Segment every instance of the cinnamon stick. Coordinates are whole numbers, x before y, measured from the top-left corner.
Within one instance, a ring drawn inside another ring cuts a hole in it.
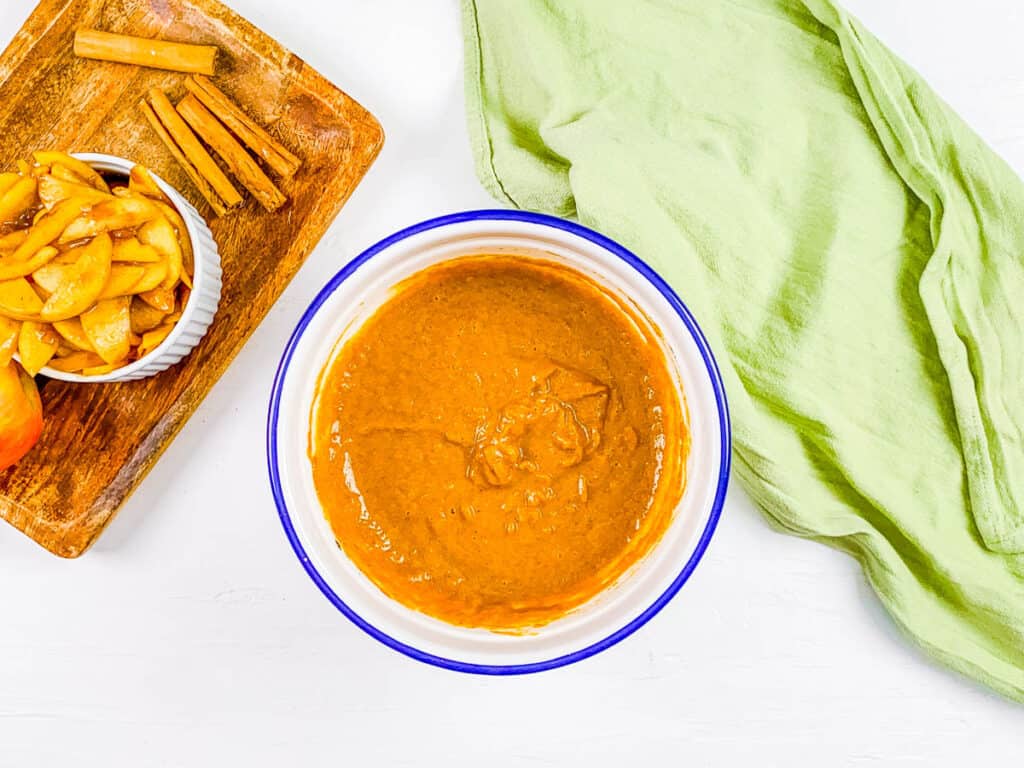
[[[228,212],[228,208],[220,197],[184,154],[158,118],[150,105],[143,99],[139,104],[140,109],[155,132],[212,208],[217,216],[223,216]]]
[[[301,160],[275,139],[208,79],[201,76],[190,76],[185,81],[185,87],[230,130],[277,174],[285,178],[291,177],[301,165]]]
[[[246,187],[266,210],[274,212],[288,200],[273,183],[243,146],[237,141],[211,112],[205,108],[191,92],[177,105],[177,111],[198,135],[218,154],[238,180]]]
[[[78,29],[75,34],[74,52],[79,57],[124,63],[169,70],[214,75],[217,50],[216,46],[188,44],[116,34],[93,29]]]
[[[149,92],[149,100],[153,110],[172,138],[199,173],[218,194],[228,208],[233,208],[242,204],[242,196],[206,150],[196,136],[176,111],[164,92],[158,88],[152,88]]]

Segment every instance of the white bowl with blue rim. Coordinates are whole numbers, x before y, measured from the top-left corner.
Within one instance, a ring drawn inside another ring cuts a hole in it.
[[[354,624],[385,645],[418,660],[457,671],[501,675],[544,671],[579,661],[612,646],[644,625],[680,591],[707,549],[723,506],[730,468],[730,429],[724,389],[713,355],[694,318],[675,292],[637,256],[595,231],[559,218],[513,210],[482,210],[454,214],[426,221],[398,232],[363,252],[333,277],[306,310],[285,349],[275,378],[268,416],[267,450],[271,487],[286,535],[307,574],[331,603]],[[410,275],[446,260],[480,253],[517,255],[552,260],[572,266],[632,303],[661,330],[665,355],[685,397],[692,443],[687,462],[687,485],[668,529],[651,551],[609,588],[560,619],[520,635],[452,625],[406,607],[385,594],[364,575],[339,546],[317,498],[307,448],[319,374],[339,344],[343,344],[390,297],[392,288]]]

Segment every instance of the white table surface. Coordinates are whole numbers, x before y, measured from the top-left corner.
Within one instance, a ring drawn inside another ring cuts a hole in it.
[[[948,765],[1018,759],[1024,710],[933,664],[899,635],[852,560],[826,547],[773,533],[735,484],[710,550],[680,595],[646,627],[617,647],[574,667],[511,680],[465,676],[421,665],[384,648],[347,622],[310,583],[284,538],[268,488],[263,447],[266,404],[279,353],[304,307],[327,278],[362,249],[402,226],[437,214],[494,204],[475,180],[464,127],[459,14],[455,0],[230,0],[236,10],[296,52],[376,114],[388,133],[383,153],[298,276],[187,426],[93,550],[77,561],[57,560],[15,530],[0,523],[0,766],[397,765],[415,766],[542,765]],[[850,0],[847,5],[918,69],[1019,171],[1024,169],[1024,10],[1018,0]],[[0,2],[0,45],[7,42],[34,6],[34,0]]]

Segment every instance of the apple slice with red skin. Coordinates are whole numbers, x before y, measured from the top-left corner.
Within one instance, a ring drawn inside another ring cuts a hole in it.
[[[28,375],[16,361],[12,361],[0,370],[0,470],[5,469],[19,461],[37,443],[43,427],[41,400],[33,378]]]

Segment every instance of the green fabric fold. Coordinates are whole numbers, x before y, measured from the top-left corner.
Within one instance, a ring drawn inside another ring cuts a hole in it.
[[[732,408],[736,475],[772,521],[786,531],[826,543],[855,556],[897,624],[937,659],[1020,701],[1024,696],[1024,184],[909,67],[830,0],[464,0],[468,120],[479,176],[492,195],[512,205],[577,218],[625,244],[658,269],[693,310],[718,355]]]

